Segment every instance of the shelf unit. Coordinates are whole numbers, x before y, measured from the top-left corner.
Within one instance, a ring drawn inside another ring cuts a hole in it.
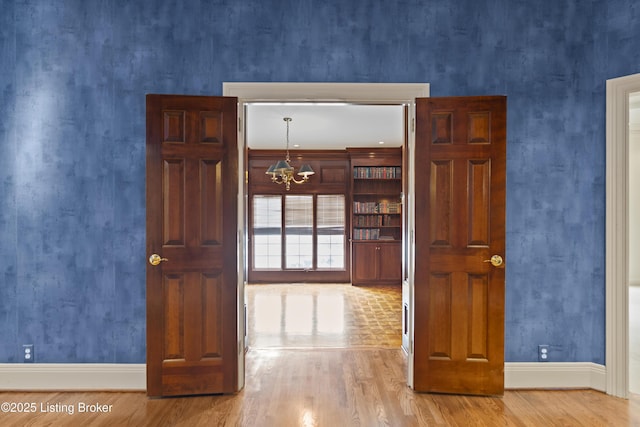
[[[401,149],[349,149],[352,172],[351,236],[352,258],[352,284],[362,284],[401,283],[402,200],[403,182]]]

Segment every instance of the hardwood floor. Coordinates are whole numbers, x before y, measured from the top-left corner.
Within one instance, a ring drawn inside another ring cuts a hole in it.
[[[244,390],[234,396],[208,396],[179,398],[149,399],[142,393],[0,393],[0,402],[13,402],[17,405],[34,403],[37,407],[35,413],[0,413],[0,425],[5,426],[236,426],[395,426],[635,426],[640,425],[640,401],[636,396],[629,400],[614,398],[593,390],[539,391],[507,391],[503,397],[477,397],[413,393],[405,384],[405,360],[401,350],[365,348],[349,349],[269,349],[251,350],[247,356],[248,381]],[[107,413],[79,413],[84,403],[106,405]]]
[[[270,284],[268,285],[247,285],[248,325],[248,347],[253,348],[368,347],[400,348],[402,339],[402,298],[400,286],[391,286],[379,285],[368,287],[343,284]]]
[[[295,327],[296,339],[286,334],[293,329],[279,326],[276,333],[267,339],[250,330],[251,347],[246,358],[247,384],[237,395],[150,399],[143,393],[103,392],[61,393],[0,393],[0,403],[5,402],[0,413],[0,426],[7,426],[273,426],[395,426],[640,426],[640,396],[634,395],[628,400],[614,398],[593,390],[542,391],[538,390],[507,391],[502,397],[478,397],[415,393],[406,386],[406,359],[398,344],[371,345],[370,338],[358,339],[356,346],[337,346],[340,327],[325,327],[334,333],[317,335],[314,342],[314,331],[325,331],[313,320],[299,320],[305,327]],[[344,296],[344,318],[339,309],[334,320],[347,334],[355,317],[349,311],[366,302],[366,288],[352,290],[355,298]],[[304,295],[316,295],[316,301],[325,291],[310,288],[296,288]],[[262,288],[261,291],[282,295],[277,288]],[[332,295],[339,289],[335,287],[324,290]],[[280,319],[287,319],[286,310],[280,312]],[[342,343],[353,342],[343,336]],[[18,412],[4,412],[7,407]],[[305,317],[309,311],[299,310]],[[383,307],[381,299],[376,305]]]

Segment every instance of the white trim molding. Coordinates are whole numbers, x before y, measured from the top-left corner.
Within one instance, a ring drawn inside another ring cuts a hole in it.
[[[582,389],[587,388],[605,392],[606,386],[606,370],[603,365],[587,362],[506,362],[505,367],[505,389]]]
[[[302,102],[339,101],[354,103],[365,103],[413,101],[416,97],[429,97],[430,87],[428,83],[322,83],[300,82],[291,83],[287,82],[223,82],[223,96],[237,96],[242,102],[258,102],[262,101],[281,102],[291,101]]]
[[[62,391],[146,391],[146,364],[0,364],[0,391],[47,391],[51,390]],[[606,374],[604,366],[592,363],[556,363],[552,362],[534,363],[508,362],[505,366],[505,389],[542,389],[589,388],[605,392]]]
[[[146,391],[146,364],[0,364],[0,390],[7,391],[32,391],[49,390],[72,391],[104,390],[123,391]]]
[[[628,310],[629,250],[628,237],[629,233],[628,210],[629,195],[628,186],[629,94],[640,91],[640,74],[607,80],[606,85],[606,259],[605,287],[606,291],[606,357],[605,362],[607,370],[606,393],[627,399],[629,388],[629,331]]]
[[[415,133],[412,128],[415,114],[415,98],[430,97],[430,83],[350,83],[286,82],[223,82],[223,95],[237,97],[239,124],[246,123],[244,115],[246,103],[261,102],[343,102],[351,104],[405,104],[409,107],[406,120],[408,139],[406,148],[408,155],[408,193],[405,199],[407,210],[407,235],[413,235],[415,224],[413,213],[414,209],[414,182],[415,160],[413,154],[415,147]],[[409,316],[408,335],[413,339],[414,288],[413,275],[415,260],[413,242],[408,247],[406,257],[409,286],[403,286],[403,299],[405,290],[409,301]],[[243,334],[238,332],[238,370],[239,388],[243,388],[245,379],[244,362],[244,340],[240,338]],[[413,346],[410,345],[407,367],[407,379],[409,387],[413,387]],[[243,289],[238,290],[238,313],[244,313]],[[239,125],[238,139],[240,153],[244,150],[243,126]],[[243,330],[244,318],[238,318],[239,331]],[[240,194],[239,203],[243,203],[246,195]],[[243,208],[239,205],[239,216]],[[242,181],[239,188],[244,188]]]

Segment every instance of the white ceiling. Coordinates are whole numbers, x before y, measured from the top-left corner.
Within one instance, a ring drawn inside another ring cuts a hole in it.
[[[347,147],[398,147],[403,144],[405,132],[404,125],[404,105],[362,105],[338,103],[308,103],[255,103],[247,104],[246,115],[246,130],[247,146],[252,149],[284,149],[286,145],[286,123],[282,118],[291,117],[289,136],[290,149],[318,150],[343,149]]]

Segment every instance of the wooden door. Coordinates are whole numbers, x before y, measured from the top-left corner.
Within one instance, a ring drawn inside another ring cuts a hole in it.
[[[164,260],[157,265],[147,264],[147,392],[149,396],[185,395],[235,392],[237,388],[237,237],[238,156],[237,149],[237,98],[147,95],[147,174],[146,178],[147,206],[147,257],[156,254]]]
[[[494,266],[489,261],[493,255],[505,258],[506,101],[506,97],[418,98],[416,105],[416,235],[414,388],[419,391],[491,395],[502,394],[504,389],[504,298],[505,274],[504,265]]]

